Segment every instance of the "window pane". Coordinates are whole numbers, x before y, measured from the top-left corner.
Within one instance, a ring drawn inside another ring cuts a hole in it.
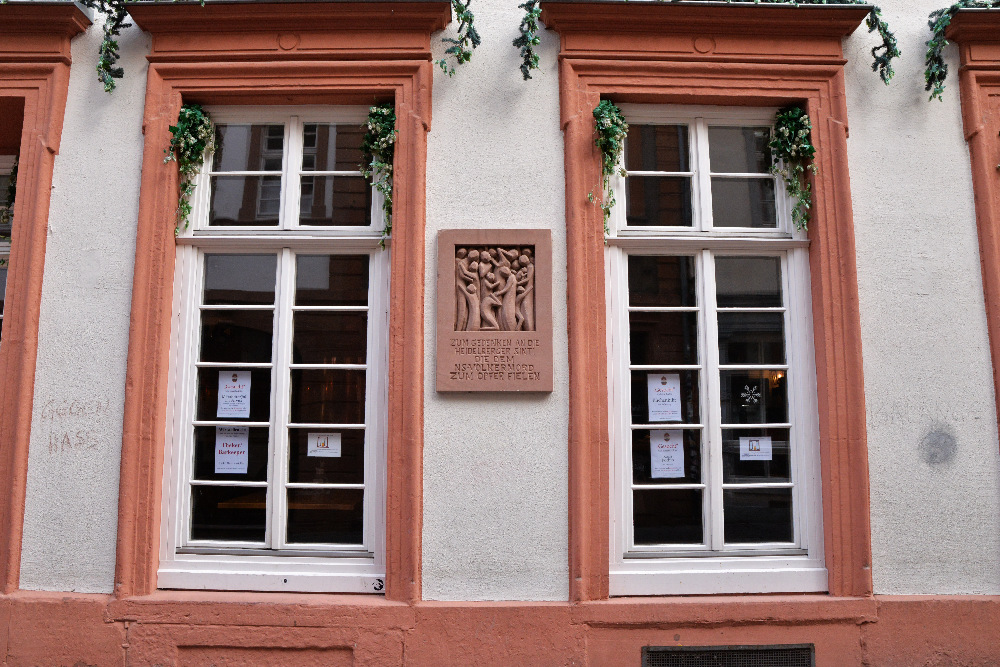
[[[693,365],[698,363],[697,322],[697,313],[693,312],[680,313],[672,312],[629,312],[630,330],[630,355],[632,364],[641,365]]]
[[[761,429],[723,429],[722,434],[723,470],[723,483],[732,483],[790,482],[790,464],[789,429]],[[770,438],[770,460],[764,460],[760,453],[751,453],[748,447],[741,461],[741,438]],[[747,456],[762,457],[747,460]]]
[[[313,370],[291,370],[291,421],[295,423],[364,424],[365,389],[366,372],[362,370],[345,370],[335,369]]]
[[[720,308],[733,307],[782,307],[780,257],[716,257],[715,262],[716,267],[717,303]]]
[[[680,419],[658,419],[654,422],[666,422],[693,424],[700,422],[699,402],[698,371],[692,370],[666,370],[655,375],[666,378],[664,382],[671,383],[679,381],[680,391]],[[632,424],[655,423],[650,419],[649,404],[649,378],[652,374],[647,371],[632,371],[631,375],[632,387]]]
[[[277,255],[248,255],[217,254],[205,256],[205,272],[204,305],[269,305],[274,303],[277,263]]]
[[[650,430],[636,430],[632,432],[632,455],[633,483],[638,484],[696,484],[702,482],[701,452],[701,434],[699,429],[683,429],[670,432],[671,437],[681,437],[683,444],[683,475],[678,477],[670,476],[676,472],[659,469],[654,472]]]
[[[643,125],[631,124],[627,135],[625,149],[626,171],[659,171],[682,172],[690,170],[689,157],[688,126],[684,125]]]
[[[4,309],[5,292],[6,288],[8,268],[0,268],[0,316],[2,316]]]
[[[281,171],[284,135],[284,125],[257,125],[218,124],[216,128],[216,140],[212,171]]]
[[[351,124],[346,125],[318,124],[304,124],[303,171],[359,171],[362,154],[360,149],[365,130],[362,126]]]
[[[264,542],[266,533],[266,488],[195,486],[192,489],[192,513],[191,538],[197,540],[210,540]]]
[[[771,167],[771,153],[768,145],[770,141],[770,128],[764,127],[708,127],[711,169],[713,173],[768,173]]]
[[[694,257],[685,256],[648,256],[630,255],[628,262],[629,305],[635,307],[697,307],[695,292],[696,286]]]
[[[209,214],[209,226],[278,226],[281,198],[281,176],[211,176],[211,204]]]
[[[363,503],[364,489],[288,489],[288,502],[287,542],[295,543],[361,544],[363,540]]]
[[[712,177],[713,223],[715,227],[777,228],[777,221],[775,203],[775,185],[773,179],[747,178],[724,178]]]
[[[339,484],[364,483],[364,460],[365,430],[359,429],[337,431],[291,428],[289,432],[289,481],[295,483],[335,483]],[[316,447],[311,456],[309,450],[309,434],[315,436],[339,435],[339,450],[335,446],[326,451],[319,451]]]
[[[722,423],[727,424],[787,423],[787,399],[785,371],[779,370],[725,371],[720,371],[721,387]]]
[[[792,501],[792,489],[763,489],[723,490],[724,516],[724,539],[727,544],[738,543],[793,542]]]
[[[266,363],[271,362],[273,319],[273,311],[267,310],[244,311],[222,310],[203,310],[202,314],[201,361],[232,363]]]
[[[217,426],[199,426],[194,428],[194,480],[267,481],[269,435],[267,427],[239,427],[248,429],[248,445],[247,470],[246,474],[236,473],[216,473],[216,460]]]
[[[297,312],[294,316],[294,330],[292,362],[308,364],[366,364],[367,334],[367,314],[348,312]]]
[[[369,275],[369,255],[345,255],[341,256],[321,255],[298,255],[297,260],[296,289],[295,304],[301,306],[366,306],[368,301]]]
[[[702,515],[702,491],[698,489],[673,490],[665,489],[639,490],[633,492],[634,543],[638,545],[667,544],[700,544],[704,543]]]
[[[371,188],[366,180],[360,176],[303,176],[301,180],[300,193],[300,224],[308,226],[367,226],[371,224],[371,209],[372,197]]]
[[[736,312],[723,312],[718,313],[719,352],[721,364],[785,364],[784,335],[784,313]]]
[[[687,177],[661,176],[629,176],[626,180],[626,224],[630,226],[653,226],[690,227],[692,223],[691,196],[691,179]]]
[[[239,421],[243,420],[265,422],[270,420],[271,388],[271,369],[238,369],[198,368],[198,396],[197,419],[201,421]],[[250,373],[249,417],[226,416],[227,412],[219,410],[218,396],[220,375],[227,378],[235,373]]]

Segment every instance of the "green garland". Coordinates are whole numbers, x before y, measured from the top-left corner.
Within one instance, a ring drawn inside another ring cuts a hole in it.
[[[781,175],[785,183],[787,194],[796,201],[792,211],[792,219],[797,229],[802,230],[807,229],[812,201],[812,193],[807,171],[816,172],[816,166],[810,162],[817,151],[811,142],[811,120],[802,108],[795,106],[779,111],[776,115],[769,146],[772,156],[771,174]]]
[[[396,116],[392,104],[374,106],[370,109],[361,148],[363,155],[360,171],[383,196],[383,208],[385,224],[380,245],[384,249],[386,239],[391,235],[392,227],[393,162],[395,142],[398,134],[395,128]]]
[[[610,180],[613,175],[626,176],[625,169],[619,166],[624,148],[624,143],[628,130],[628,125],[620,108],[609,100],[601,100],[593,112],[596,136],[595,143],[601,152],[602,160],[602,175],[603,199],[599,205],[602,210],[605,234],[610,235],[609,221],[611,211],[616,202]],[[587,195],[589,202],[597,204],[593,191]]]
[[[519,48],[522,61],[520,68],[523,78],[526,81],[532,78],[530,72],[539,69],[539,58],[534,48],[540,44],[538,20],[542,11],[538,5],[539,0],[528,0],[517,7],[526,10],[519,27],[520,35],[513,40],[512,44],[515,48]]]
[[[177,225],[175,232],[181,229],[187,229],[192,208],[190,201],[195,189],[194,177],[201,172],[206,152],[212,149],[214,142],[214,129],[210,116],[199,104],[184,104],[180,111],[177,124],[168,128],[172,135],[170,147],[164,150],[165,154],[164,163],[177,160],[178,166],[180,192],[177,211]]]
[[[115,80],[123,78],[124,74],[123,68],[115,66],[119,57],[119,45],[116,38],[120,36],[121,30],[129,27],[133,24],[127,22],[127,10],[126,5],[130,0],[80,0],[86,7],[96,10],[104,16],[103,39],[99,49],[98,61],[96,69],[99,81],[103,84],[105,91],[109,93],[113,92],[116,86]]]
[[[925,59],[925,90],[931,93],[930,100],[938,99],[943,101],[944,83],[948,74],[948,67],[944,62],[942,51],[949,43],[944,34],[958,10],[970,8],[991,9],[1000,8],[1000,0],[961,0],[948,7],[934,11],[929,16],[928,25],[932,33],[932,37],[927,43],[927,49]]]
[[[435,62],[449,77],[455,74],[455,66],[471,61],[472,51],[480,45],[481,39],[474,25],[474,15],[469,9],[472,0],[467,0],[463,4],[462,0],[452,0],[452,5],[459,23],[457,33],[457,38],[443,38],[442,41],[452,45],[445,50],[445,57]],[[455,65],[449,65],[446,59],[450,54],[455,60]]]

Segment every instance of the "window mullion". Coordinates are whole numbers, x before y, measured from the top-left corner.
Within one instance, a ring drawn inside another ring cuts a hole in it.
[[[286,140],[286,158],[283,166],[282,187],[282,208],[284,219],[281,225],[281,229],[295,229],[299,227],[299,221],[301,200],[300,193],[300,174],[303,158],[303,125],[298,116],[292,116],[287,123]]]
[[[627,255],[620,249],[614,248],[609,250],[613,256],[611,280],[611,304],[615,311],[610,321],[613,331],[612,361],[619,370],[615,384],[616,400],[615,405],[631,406],[631,391],[629,366],[630,356],[630,329],[628,315],[629,300],[627,270]],[[618,522],[621,528],[617,533],[619,543],[615,558],[621,558],[624,553],[634,548],[633,497],[631,489],[632,473],[632,447],[631,410],[621,408],[614,417],[618,446],[613,469],[616,473],[617,496],[621,503],[616,509]]]
[[[709,463],[707,472],[708,494],[706,505],[708,509],[706,520],[708,548],[715,550],[722,549],[724,542],[724,524],[722,483],[723,479],[720,388],[717,307],[714,257],[711,251],[703,250],[701,257],[701,266],[704,327],[704,375],[702,399],[706,416],[705,441],[704,449]]]
[[[800,468],[802,461],[799,450],[801,445],[799,408],[800,402],[796,394],[798,382],[797,364],[799,356],[794,326],[791,315],[793,298],[792,285],[797,283],[797,275],[792,275],[796,268],[788,254],[782,254],[781,259],[782,288],[783,304],[785,308],[784,318],[786,362],[789,366],[785,376],[789,429],[789,469],[792,488],[793,543],[807,549],[808,542],[806,535],[807,512],[802,504],[805,498],[802,489],[802,481],[806,476]]]
[[[191,252],[178,253],[180,264],[179,277],[188,287],[181,297],[182,318],[178,325],[180,329],[178,336],[180,349],[186,351],[184,359],[179,360],[181,371],[177,379],[180,399],[175,399],[174,405],[180,414],[176,422],[183,431],[174,437],[185,444],[179,449],[180,457],[175,463],[179,483],[175,483],[174,492],[180,495],[176,504],[178,519],[174,536],[179,547],[185,545],[190,537],[193,518],[190,481],[193,477],[194,443],[194,429],[192,425],[196,410],[197,390],[197,371],[195,365],[199,355],[201,319],[199,305],[202,300],[204,255],[199,249]]]
[[[274,345],[274,370],[272,412],[269,460],[269,505],[271,509],[268,519],[269,544],[276,550],[285,546],[287,503],[285,484],[287,480],[288,442],[288,425],[290,412],[289,367],[292,345],[292,307],[295,291],[295,257],[291,250],[285,248],[280,253],[278,292],[276,300],[276,313]]]
[[[698,206],[698,229],[705,231],[711,231],[714,227],[711,186],[710,163],[710,154],[708,136],[708,126],[705,118],[696,118],[692,125],[694,136],[694,145],[696,149],[694,153],[697,186]]]

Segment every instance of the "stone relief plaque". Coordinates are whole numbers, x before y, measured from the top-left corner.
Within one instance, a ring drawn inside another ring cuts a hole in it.
[[[442,392],[483,392],[552,391],[551,235],[549,230],[451,230],[440,232],[438,238],[438,301],[436,389]]]

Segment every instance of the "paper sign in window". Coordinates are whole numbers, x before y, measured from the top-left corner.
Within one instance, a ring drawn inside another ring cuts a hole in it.
[[[648,400],[649,422],[681,421],[680,382],[680,376],[676,374],[650,373],[647,378],[648,388]]]
[[[651,478],[681,478],[685,477],[684,464],[683,430],[652,430],[650,434],[651,458]]]
[[[341,457],[341,433],[307,433],[307,456],[312,457]]]
[[[772,461],[772,439],[768,436],[760,436],[758,437],[740,437],[740,460],[749,460]]]
[[[249,437],[249,427],[237,426],[217,426],[216,431],[215,458],[215,474],[247,474],[248,469]]]
[[[219,371],[218,403],[217,412],[217,418],[249,418],[250,412],[251,371]]]

